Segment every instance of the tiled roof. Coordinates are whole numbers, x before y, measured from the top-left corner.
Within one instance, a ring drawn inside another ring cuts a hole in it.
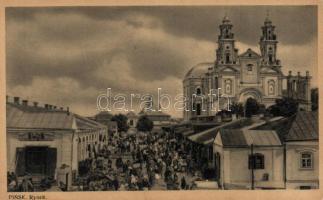
[[[295,119],[292,124],[286,137],[286,141],[295,141],[318,140],[318,112],[303,111],[299,111],[296,115]]]
[[[57,110],[47,110],[40,108],[33,108],[29,106],[16,105],[12,103],[6,103],[6,126],[9,128],[36,128],[59,129],[72,129],[73,121],[73,115],[69,114],[65,111]]]

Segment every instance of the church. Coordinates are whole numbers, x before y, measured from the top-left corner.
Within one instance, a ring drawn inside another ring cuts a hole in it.
[[[205,62],[197,64],[188,71],[183,81],[183,93],[186,98],[186,105],[192,106],[192,109],[186,109],[184,112],[184,120],[188,121],[195,117],[204,116],[211,116],[215,114],[214,103],[218,104],[221,110],[227,106],[228,102],[235,102],[244,104],[250,98],[255,99],[259,104],[263,104],[266,107],[273,105],[276,99],[286,96],[292,97],[299,102],[299,107],[305,110],[310,110],[311,106],[310,101],[310,82],[311,78],[308,71],[305,76],[301,76],[300,72],[296,75],[292,75],[291,71],[287,76],[283,75],[281,62],[277,56],[278,40],[275,31],[275,27],[272,22],[267,16],[261,29],[262,34],[259,41],[260,55],[250,48],[240,54],[235,45],[235,36],[233,32],[233,25],[226,15],[219,27],[220,31],[217,42],[218,46],[216,50],[216,60],[213,62]],[[213,90],[217,90],[221,96],[225,96],[225,99],[211,100],[212,96],[208,94]],[[287,83],[286,87],[287,91],[283,93],[283,83]],[[196,98],[190,98],[195,95]]]

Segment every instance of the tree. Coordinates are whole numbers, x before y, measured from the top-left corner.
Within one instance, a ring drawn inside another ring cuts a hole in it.
[[[237,115],[238,116],[243,116],[244,114],[244,108],[242,103],[238,103],[234,102],[230,105],[230,109],[232,113]]]
[[[276,103],[268,108],[268,112],[272,114],[274,116],[281,116],[288,117],[294,115],[298,110],[298,104],[294,99],[285,97],[282,99],[276,99]]]
[[[245,113],[246,117],[251,117],[253,115],[258,114],[259,109],[259,105],[257,101],[256,100],[252,98],[248,98],[246,102],[245,109]]]
[[[126,131],[130,128],[129,127],[127,123],[128,118],[125,115],[121,114],[116,114],[118,115],[114,115],[111,119],[111,121],[116,121],[117,123],[118,129],[119,131],[128,132]]]
[[[138,131],[146,132],[150,132],[153,128],[153,126],[154,126],[152,121],[145,115],[144,115],[140,117],[138,121],[136,126]]]

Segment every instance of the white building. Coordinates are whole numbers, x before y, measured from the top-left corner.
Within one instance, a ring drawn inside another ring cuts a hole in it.
[[[59,109],[55,106],[50,105],[40,106],[35,101],[32,106],[24,99],[21,104],[19,97],[14,97],[13,101],[7,97],[6,110],[7,154],[7,168],[8,172],[15,172],[18,178],[28,175],[33,178],[33,182],[37,184],[40,180],[46,177],[52,177],[56,179],[57,183],[62,182],[70,186],[78,173],[78,165],[80,161],[95,156],[100,148],[106,143],[107,131],[106,127],[96,122],[72,113],[67,110]]]
[[[226,189],[265,189],[263,188],[272,189],[274,188],[279,189],[284,188],[284,177],[283,173],[284,169],[284,151],[283,146],[276,132],[275,131],[261,130],[224,129],[219,131],[214,141],[213,148],[216,178],[219,185]]]
[[[286,187],[289,189],[312,189],[319,188],[319,152],[318,129],[318,112],[309,112],[303,111],[297,113],[296,117],[291,126],[285,140],[286,144]]]

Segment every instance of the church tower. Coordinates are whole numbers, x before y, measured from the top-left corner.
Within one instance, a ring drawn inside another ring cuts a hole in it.
[[[264,23],[264,26],[262,26],[262,35],[259,42],[260,46],[261,53],[263,60],[262,59],[262,64],[266,66],[278,66],[280,65],[280,61],[278,60],[276,55],[277,49],[277,42],[278,44],[277,38],[275,34],[275,26],[272,25],[272,23],[267,14],[267,16]]]
[[[237,62],[237,55],[238,51],[239,50],[235,49],[235,44],[234,35],[232,32],[232,28],[233,26],[231,22],[227,16],[225,16],[223,20],[221,25],[219,26],[220,30],[220,34],[218,37],[218,48],[216,51],[216,57],[217,63],[218,65],[225,64],[236,64]]]

